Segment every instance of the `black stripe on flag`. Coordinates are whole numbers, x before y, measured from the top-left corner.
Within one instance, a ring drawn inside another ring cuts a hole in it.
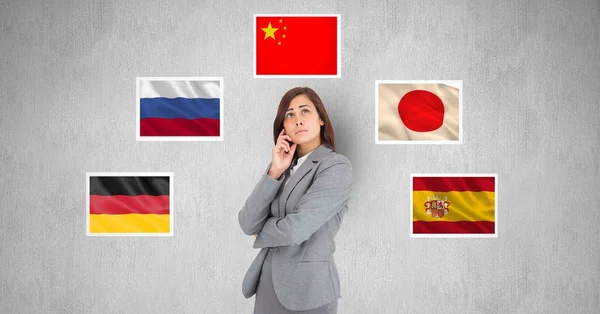
[[[90,177],[90,195],[104,195],[108,196],[113,195],[128,195],[132,196],[141,195],[150,195],[154,196],[163,195],[169,195],[169,177],[150,177],[142,176],[134,177],[130,176],[114,177],[107,177],[102,176],[98,177]]]

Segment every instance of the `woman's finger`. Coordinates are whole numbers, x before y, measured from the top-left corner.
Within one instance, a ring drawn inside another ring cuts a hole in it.
[[[289,151],[290,145],[288,144],[290,143],[285,140],[286,139],[280,138],[282,139],[278,140],[278,145],[282,146],[286,148],[286,151]]]
[[[285,129],[281,129],[283,130],[280,132],[278,136],[278,141],[281,137],[286,136],[285,131]]]
[[[280,156],[285,153],[286,149],[283,145],[284,144],[278,143],[275,147],[275,154],[279,156]]]

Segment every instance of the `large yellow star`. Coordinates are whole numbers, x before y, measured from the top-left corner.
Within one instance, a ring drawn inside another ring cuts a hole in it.
[[[264,39],[268,39],[266,38],[271,37],[274,39],[275,39],[275,33],[278,29],[279,28],[274,28],[272,27],[270,21],[267,28],[260,28],[265,32],[265,36]]]

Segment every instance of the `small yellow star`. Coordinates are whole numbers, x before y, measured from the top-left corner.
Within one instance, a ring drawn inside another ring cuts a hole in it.
[[[266,38],[271,37],[274,39],[275,39],[275,33],[278,29],[279,28],[274,28],[272,27],[270,21],[267,28],[260,28],[265,32],[265,36],[264,39],[268,39]]]
[[[286,35],[284,33],[283,38],[286,38]]]
[[[279,40],[278,45],[281,45],[281,41],[280,42]]]
[[[287,30],[287,28],[288,27],[284,26],[284,30]]]
[[[279,22],[282,23],[282,19],[280,19]]]

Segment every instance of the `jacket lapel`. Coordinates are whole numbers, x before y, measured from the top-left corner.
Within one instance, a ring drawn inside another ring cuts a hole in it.
[[[285,206],[290,195],[293,190],[298,183],[310,172],[311,172],[315,165],[329,153],[333,151],[324,145],[320,145],[313,151],[291,177],[281,193],[279,199],[279,211],[280,217],[285,217]],[[287,174],[289,175],[291,169],[287,169]]]

